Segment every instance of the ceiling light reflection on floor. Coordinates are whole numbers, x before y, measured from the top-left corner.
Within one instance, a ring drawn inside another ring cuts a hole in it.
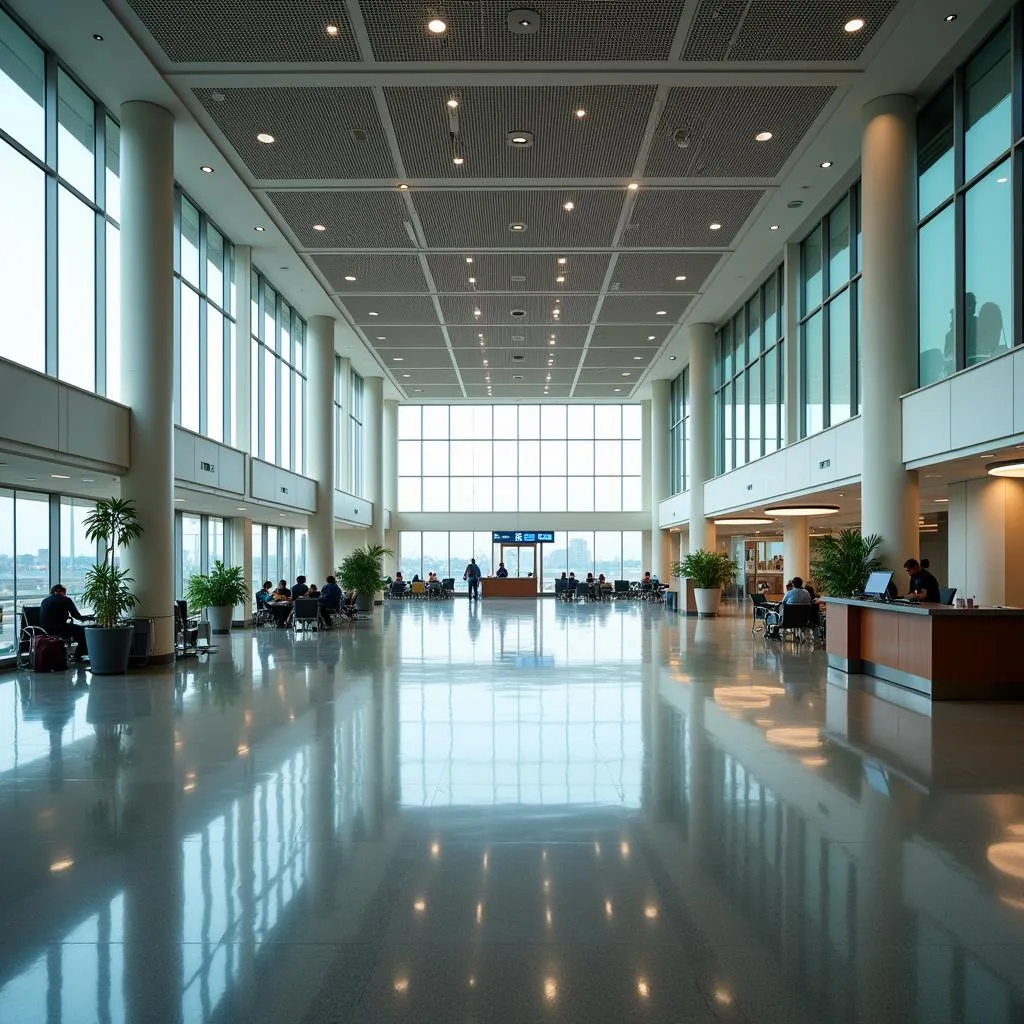
[[[782,727],[770,729],[765,733],[765,738],[774,745],[796,749],[815,749],[822,745],[819,729],[813,726],[807,727]]]

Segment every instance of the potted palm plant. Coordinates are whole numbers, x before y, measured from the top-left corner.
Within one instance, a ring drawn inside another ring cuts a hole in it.
[[[672,563],[672,576],[686,578],[692,581],[694,596],[699,617],[713,617],[717,615],[720,605],[722,588],[734,580],[739,571],[736,562],[727,555],[719,552],[703,550],[688,553],[681,562]]]
[[[210,573],[191,576],[186,584],[185,597],[190,610],[206,609],[211,631],[215,634],[225,634],[230,632],[234,607],[248,602],[249,590],[241,567],[236,566],[228,567],[220,560],[216,560]]]
[[[359,611],[372,610],[375,593],[381,589],[383,573],[383,561],[385,557],[393,557],[393,552],[379,545],[368,545],[355,549],[347,555],[336,571],[336,575],[342,588],[347,591],[355,590],[358,596],[356,606]]]
[[[822,593],[835,597],[847,598],[861,593],[870,573],[882,568],[883,564],[878,552],[882,544],[882,537],[876,534],[865,536],[855,529],[845,529],[837,533],[816,538],[812,549],[811,568],[812,578]]]
[[[90,541],[102,543],[104,551],[103,561],[86,572],[82,594],[82,602],[92,607],[96,624],[85,628],[86,642],[92,673],[97,674],[122,674],[127,669],[134,630],[130,615],[136,604],[136,598],[131,591],[132,577],[116,564],[116,551],[125,549],[143,533],[133,502],[125,498],[101,499],[85,520],[86,536]]]

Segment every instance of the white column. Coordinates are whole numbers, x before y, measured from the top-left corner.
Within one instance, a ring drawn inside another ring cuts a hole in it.
[[[309,474],[316,482],[316,510],[308,516],[308,541],[307,574],[312,580],[322,580],[333,572],[337,563],[335,557],[334,499],[335,485],[334,383],[335,353],[334,337],[335,319],[329,316],[314,316],[309,319],[307,327],[307,348],[308,370],[306,420],[308,453],[307,462]]]
[[[782,424],[784,445],[788,446],[799,440],[800,416],[802,393],[800,382],[800,346],[799,339],[800,283],[800,244],[788,243],[784,249],[785,331],[785,343],[783,347],[783,397],[785,413]]]
[[[398,401],[388,399],[384,404],[384,410],[382,430],[383,445],[382,456],[382,489],[384,506],[394,518],[397,508],[398,482]],[[386,535],[386,546],[396,552],[396,559],[385,559],[385,568],[387,573],[392,573],[397,570],[397,534],[393,527]]]
[[[365,499],[373,503],[373,524],[367,532],[368,544],[384,546],[385,536],[384,496],[382,487],[383,431],[384,410],[383,389],[384,381],[382,377],[369,377],[364,379],[364,469]]]
[[[654,380],[651,385],[650,416],[648,422],[650,426],[650,494],[652,549],[652,570],[659,579],[667,581],[671,578],[671,545],[668,531],[661,529],[659,519],[659,503],[670,496],[670,392],[671,382],[667,380]]]
[[[948,565],[948,586],[957,588],[957,597],[974,597],[983,604],[1006,604],[1016,606],[1024,604],[1024,480],[986,477],[949,484],[948,533],[949,556]]]
[[[798,576],[807,581],[809,577],[810,568],[809,561],[809,524],[807,519],[802,517],[788,518],[783,521],[783,533],[784,555],[783,565],[786,580]]]
[[[229,520],[230,524],[227,537],[228,565],[241,566],[251,592],[253,588],[250,579],[252,563],[252,519],[233,517]],[[254,597],[252,592],[248,601],[235,607],[232,620],[247,625],[251,623]],[[255,586],[259,587],[262,580]]]
[[[135,503],[144,533],[120,558],[133,580],[132,589],[138,600],[136,614],[153,620],[155,628],[152,662],[171,662],[174,656],[173,497],[173,309],[173,238],[174,168],[173,115],[161,106],[134,100],[121,105],[121,329],[122,335],[121,398],[131,409],[130,433],[131,469],[121,477],[121,496]]]
[[[902,458],[902,414],[900,396],[915,386],[917,277],[916,272],[916,101],[908,96],[893,95],[879,98],[864,107],[861,192],[863,262],[860,396],[863,429],[862,532],[882,535],[884,557],[893,569],[918,553],[917,519],[919,511],[917,474],[905,470]]]
[[[234,408],[234,446],[251,454],[254,447],[250,436],[251,424],[251,277],[251,247],[235,245],[234,250],[234,266],[236,305],[236,345],[232,356],[235,373],[232,381]]]
[[[704,484],[714,477],[715,430],[714,395],[714,366],[715,330],[713,324],[699,323],[689,327],[690,349],[689,375],[690,409],[690,455],[688,471],[690,503],[689,551],[715,550],[717,545],[715,525],[704,516]]]

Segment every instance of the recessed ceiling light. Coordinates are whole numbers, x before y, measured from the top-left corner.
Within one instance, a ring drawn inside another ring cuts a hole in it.
[[[459,105],[458,100],[453,97],[447,100],[447,106],[451,109],[456,109]]]
[[[464,261],[468,264],[472,264],[474,261],[472,257],[466,257]]]
[[[358,279],[354,276],[350,275],[346,275],[344,279],[348,282],[354,282]]]
[[[772,224],[769,228],[770,231],[778,231],[780,227],[778,224]]]
[[[564,283],[565,279],[565,277],[561,275],[560,275],[556,277],[556,283]]]
[[[663,310],[658,310],[657,312],[656,310],[656,315],[661,316],[667,315],[667,311]]]
[[[266,231],[265,227],[261,226],[255,226],[254,230],[261,233]]]
[[[214,173],[214,167],[207,165],[201,165],[201,171],[205,173],[210,174]]]
[[[770,141],[773,137],[773,133],[769,131],[761,131],[755,135],[755,140],[759,142],[765,142]]]
[[[629,377],[632,375],[630,371],[626,371],[622,373],[623,378],[624,377]]]
[[[676,361],[677,357],[675,355],[671,355],[668,357],[670,361]]]
[[[639,187],[639,184],[635,182],[632,182],[627,185],[628,190],[636,191]]]
[[[617,393],[620,392],[621,392],[622,389],[617,387],[612,390]]]
[[[476,282],[476,278],[474,277],[469,277],[467,281],[471,284],[475,284]]]
[[[507,133],[506,139],[509,145],[516,148],[527,148],[533,145],[534,138],[533,133],[525,130],[514,130]]]
[[[453,165],[460,166],[464,164],[464,158],[461,156],[454,156],[453,159]]]
[[[656,336],[654,335],[649,335],[647,340],[652,341],[656,340]]]
[[[410,187],[408,183],[399,183],[398,186],[397,186],[399,190],[408,190],[409,188]]]
[[[392,357],[394,362],[399,362],[404,361],[404,357],[396,356],[397,357]]]
[[[687,280],[686,279],[686,275],[678,275],[675,277],[675,281],[679,282]]]
[[[275,137],[268,133],[259,133],[256,137],[258,142],[265,144],[273,144],[275,141]]]
[[[568,260],[564,257],[560,257],[557,261],[558,265],[565,265],[567,261]]]
[[[247,509],[247,507],[243,507],[237,507],[236,510],[239,511],[246,511]]]
[[[944,21],[947,23],[951,23],[957,20],[957,14],[952,13],[944,17]]]
[[[575,111],[575,116],[581,119],[585,117],[587,113],[586,109],[580,108]]]
[[[58,474],[50,474],[51,478],[56,479],[70,479],[70,475]]]
[[[423,389],[419,388],[415,388],[417,389],[413,389],[414,393],[421,393]]]
[[[722,226],[720,223],[714,222],[709,225],[710,230],[715,231],[720,230]]]
[[[829,169],[833,164],[831,160],[827,160],[820,163],[820,167],[823,169]]]
[[[339,29],[337,25],[331,24],[327,24],[325,30],[327,35],[333,37],[337,36],[339,33]]]
[[[516,232],[521,232],[525,230],[527,226],[524,222],[513,222],[509,224],[509,230]]]
[[[948,503],[950,499],[946,498],[938,498],[934,499],[936,503]]]
[[[314,224],[313,229],[318,232],[325,232],[326,230],[325,225],[319,224]]]
[[[571,212],[574,208],[574,202],[570,201],[566,201],[563,205],[563,207],[567,212]]]
[[[437,35],[442,34],[447,31],[447,23],[443,20],[439,18],[433,18],[428,22],[427,27],[430,32]]]
[[[95,482],[95,478],[81,478],[82,482],[89,483]]]
[[[556,344],[556,340],[553,338],[549,340],[549,344],[550,346],[554,346]]]
[[[379,316],[379,312],[375,311],[369,311],[369,316],[373,316],[374,317]]]
[[[174,501],[178,503],[184,502],[185,498],[175,498]]]
[[[865,19],[857,17],[848,21],[844,26],[844,30],[848,33],[857,33],[865,27]]]
[[[382,341],[386,340],[386,336],[376,336],[376,340],[381,341]]]
[[[98,42],[104,41],[104,37],[101,34],[95,33],[92,36],[93,39]]]
[[[482,315],[482,311],[478,308],[475,308],[473,312],[474,317],[479,317]]]
[[[412,375],[411,373],[404,373],[403,372],[402,377],[404,380],[408,380]]]
[[[633,357],[634,361],[642,361],[644,357],[640,356],[635,356]]]

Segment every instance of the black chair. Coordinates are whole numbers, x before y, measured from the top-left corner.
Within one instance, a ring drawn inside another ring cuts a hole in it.
[[[562,599],[564,595],[566,581],[558,577],[556,577],[554,581],[554,593],[556,600]]]
[[[613,584],[613,596],[615,599],[626,598],[630,597],[630,585],[628,580],[615,580]]]
[[[443,578],[441,581],[442,596],[447,599],[451,599],[453,597],[455,589],[455,578]]]
[[[762,630],[768,613],[772,607],[762,593],[751,593],[747,595],[750,599],[752,607],[752,622],[751,631],[752,633]]]
[[[785,639],[787,631],[798,643],[807,638],[805,633],[813,627],[812,619],[817,613],[817,607],[812,604],[780,604],[777,609],[769,609],[765,616],[765,630],[764,635],[766,639]]]
[[[958,588],[943,587],[939,587],[939,603],[943,605],[953,605],[955,597]]]
[[[182,656],[198,655],[199,626],[200,616],[189,616],[187,602],[183,600],[176,600],[174,610],[175,632],[175,653]]]
[[[19,640],[16,655],[16,663],[18,667],[27,669],[32,667],[32,642],[34,637],[48,635],[41,625],[41,611],[40,606],[23,605],[20,614]],[[77,654],[78,642],[68,636],[60,636],[65,646],[67,660],[69,665]]]
[[[574,601],[576,598],[576,594],[579,583],[579,581],[574,579],[567,579],[565,582],[565,587],[563,592],[563,596],[566,601]]]
[[[274,617],[267,605],[266,601],[262,602],[256,601],[254,605],[253,623],[255,628],[260,628],[266,626],[274,625]]]
[[[307,598],[303,597],[293,601],[292,612],[289,623],[293,631],[317,631],[320,627],[320,610],[319,601],[315,598]]]

